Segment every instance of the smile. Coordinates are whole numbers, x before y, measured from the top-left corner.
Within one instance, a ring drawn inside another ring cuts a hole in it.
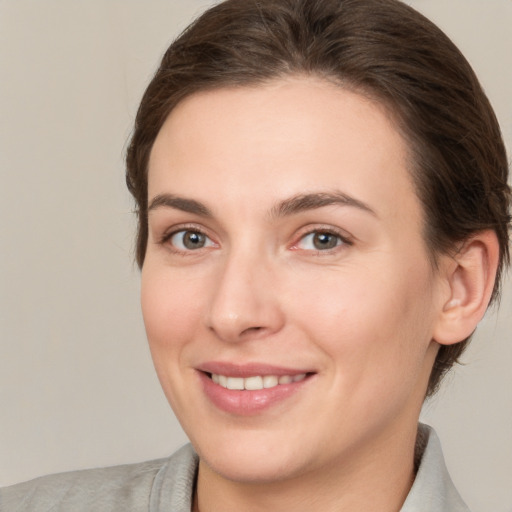
[[[248,390],[252,391],[273,388],[280,385],[284,385],[304,380],[306,377],[306,373],[294,375],[284,375],[280,376],[274,375],[255,376],[245,377],[247,378],[229,376],[211,373],[210,377],[214,383],[226,389],[233,390]]]
[[[237,416],[251,416],[261,414],[265,411],[289,400],[296,395],[311,387],[316,380],[317,372],[304,368],[300,369],[280,367],[266,364],[252,363],[239,365],[222,362],[209,362],[196,369],[204,393],[209,402],[218,409],[226,413]]]

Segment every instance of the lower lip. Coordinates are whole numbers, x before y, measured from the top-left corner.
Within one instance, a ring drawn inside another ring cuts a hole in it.
[[[282,384],[269,388],[258,390],[233,390],[227,389],[213,382],[211,378],[203,372],[198,372],[202,383],[205,394],[216,407],[228,413],[243,416],[249,416],[257,414],[288,399],[308,383],[312,376],[308,375],[304,380],[287,384]]]

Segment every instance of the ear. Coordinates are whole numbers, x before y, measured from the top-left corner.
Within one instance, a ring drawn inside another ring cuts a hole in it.
[[[442,306],[435,329],[433,339],[440,344],[447,345],[458,343],[471,335],[486,312],[494,286],[499,257],[499,245],[495,231],[488,230],[476,234],[464,242],[462,248],[453,256],[448,257],[441,271],[443,279],[448,286],[444,288],[445,292],[442,298]]]

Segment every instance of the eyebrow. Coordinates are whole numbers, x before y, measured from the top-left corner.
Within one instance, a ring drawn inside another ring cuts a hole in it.
[[[377,217],[376,212],[367,204],[351,196],[339,191],[332,192],[323,192],[300,194],[292,197],[281,202],[271,209],[271,215],[275,217],[283,217],[299,213],[305,211],[333,205],[339,205],[353,207],[371,214]]]
[[[353,207],[377,216],[374,210],[367,204],[340,191],[324,192],[309,193],[296,195],[280,202],[270,210],[270,217],[284,217],[310,210],[333,205],[339,205]],[[161,194],[154,197],[151,201],[148,208],[148,212],[162,207],[166,207],[209,218],[213,217],[211,211],[201,202],[191,199],[178,196],[171,194]]]
[[[185,198],[170,194],[161,194],[154,197],[148,207],[148,212],[156,209],[162,207],[174,208],[175,209],[205,217],[212,217],[212,213],[205,205],[198,201],[191,199]]]

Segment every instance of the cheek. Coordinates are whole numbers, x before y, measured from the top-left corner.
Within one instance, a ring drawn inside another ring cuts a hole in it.
[[[338,347],[342,344],[356,344],[358,336],[371,329],[377,329],[376,322],[380,324],[387,313],[390,296],[393,301],[393,293],[388,293],[390,283],[380,281],[366,268],[358,268],[352,266],[343,268],[308,270],[294,276],[294,279],[288,279],[289,284],[286,303],[289,312],[297,323],[301,324],[313,339],[331,340],[333,347]]]
[[[153,269],[150,264],[142,268],[141,299],[142,311],[147,335],[150,347],[156,366],[158,366],[159,358],[171,353],[175,354],[191,337],[199,324],[201,293],[200,283],[189,275],[185,277],[169,268],[165,271]],[[172,363],[172,359],[166,363]]]
[[[178,417],[183,417],[183,411],[187,411],[187,401],[182,398],[188,396],[187,389],[184,385],[181,377],[189,371],[186,355],[197,330],[202,324],[199,312],[202,286],[196,286],[196,280],[189,278],[185,279],[171,269],[151,266],[148,261],[143,268],[141,286],[141,304],[148,342],[155,369],[162,388],[172,408],[176,413]]]
[[[298,325],[329,357],[330,362],[337,367],[337,378],[351,385],[387,382],[391,387],[402,378],[414,379],[424,360],[425,353],[430,343],[432,327],[431,288],[430,272],[427,267],[408,269],[406,265],[386,264],[344,271],[334,270],[328,275],[317,275],[312,279],[306,275],[301,283],[302,293],[294,289],[290,295],[290,304],[295,303],[293,315]]]

